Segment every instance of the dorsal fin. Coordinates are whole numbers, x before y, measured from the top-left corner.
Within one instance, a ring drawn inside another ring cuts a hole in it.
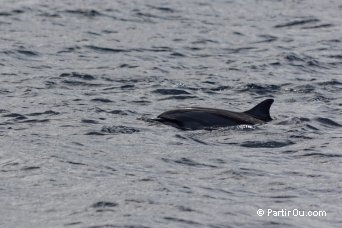
[[[251,109],[250,110],[243,112],[253,117],[267,122],[272,120],[272,119],[269,112],[271,106],[274,101],[273,99],[266,99]]]

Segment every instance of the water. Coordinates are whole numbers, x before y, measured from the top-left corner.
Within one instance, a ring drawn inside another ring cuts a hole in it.
[[[1,2],[0,17],[0,96],[0,203],[0,227],[265,227],[341,227],[342,136],[341,129],[342,49],[341,2],[337,0],[327,1],[275,1],[259,0],[237,1],[112,1],[63,1],[14,0]],[[165,111],[176,107],[197,106],[220,108],[236,111],[246,110],[267,98],[276,99],[270,111],[274,121],[262,126],[221,129],[210,131],[184,131],[147,121]],[[267,216],[267,209],[282,210],[325,211],[327,216]],[[257,216],[257,209],[265,210],[265,216]]]

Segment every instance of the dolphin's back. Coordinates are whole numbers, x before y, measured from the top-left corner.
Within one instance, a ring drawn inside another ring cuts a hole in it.
[[[193,108],[188,108],[172,110],[165,112],[158,116],[161,122],[171,125],[178,128],[185,129],[189,129],[193,130],[217,127],[222,127],[238,125],[247,124],[253,124],[262,123],[264,122],[254,118],[247,115],[248,114],[234,112],[218,109],[212,109],[197,107],[191,107]]]
[[[193,107],[178,109],[167,111],[159,115],[157,120],[165,124],[173,126],[181,129],[188,130],[209,129],[207,128],[223,127],[239,125],[248,125],[261,124],[271,120],[269,113],[270,107],[273,101],[272,99],[268,99],[255,106],[254,108],[245,112],[236,112],[219,109],[197,107]]]

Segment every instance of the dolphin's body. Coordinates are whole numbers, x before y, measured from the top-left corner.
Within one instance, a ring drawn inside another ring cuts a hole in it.
[[[267,99],[257,105],[251,109],[247,111],[243,112],[236,112],[219,109],[209,108],[195,107],[191,107],[167,111],[159,115],[157,119],[160,122],[184,130],[191,130],[210,129],[214,128],[231,126],[242,125],[249,125],[262,124],[271,121],[272,119],[269,112],[271,106],[274,100],[272,99]]]

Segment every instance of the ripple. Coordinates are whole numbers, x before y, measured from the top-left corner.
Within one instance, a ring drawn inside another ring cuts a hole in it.
[[[325,81],[317,83],[318,85],[325,86],[329,86],[342,85],[342,82],[338,80],[334,79],[333,80]],[[342,60],[342,56],[341,54],[341,58]]]
[[[0,53],[2,53],[8,56],[11,56],[17,59],[31,61],[37,61],[37,59],[42,55],[38,52],[29,50],[21,49],[16,49],[14,50],[8,50],[0,51]]]
[[[68,161],[64,161],[67,163],[73,165],[84,166],[88,166],[85,164],[80,162]]]
[[[140,132],[140,130],[132,127],[129,127],[120,125],[118,126],[109,126],[111,127],[104,126],[101,130],[102,133],[115,134],[132,134],[138,132]]]
[[[107,134],[95,131],[90,131],[92,132],[88,132],[84,135],[95,135],[102,136]]]
[[[167,217],[169,216],[165,217],[164,218],[164,219],[169,221],[181,223],[189,225],[196,225],[200,226],[201,224],[191,220],[182,219],[173,217]]]
[[[94,87],[101,86],[101,84],[90,83],[82,81],[72,80],[63,80],[62,83],[63,83],[70,86],[79,86],[90,87]]]
[[[93,124],[98,124],[99,122],[95,120],[87,119],[82,119],[81,121],[82,123]]]
[[[183,95],[180,95],[176,96],[171,96],[164,98],[158,100],[181,100],[190,99],[199,98],[196,96],[189,96]]]
[[[297,87],[287,89],[287,91],[289,91],[297,93],[304,93],[306,94],[311,93],[316,90],[316,87],[310,84],[306,84],[308,85],[304,85],[296,86]]]
[[[301,67],[304,68],[305,71],[307,67],[315,67],[324,69],[328,69],[329,67],[328,65],[321,62],[317,59],[311,56],[296,53],[290,52],[292,53],[287,53],[284,58],[288,63],[289,65],[297,67]]]
[[[326,24],[322,24],[313,26],[307,26],[301,28],[303,29],[314,29],[325,28],[329,28],[334,26],[333,24],[327,23]]]
[[[113,207],[117,207],[118,205],[118,203],[105,201],[100,201],[98,202],[97,202],[91,205],[91,207],[96,208],[100,208]]]
[[[39,56],[39,53],[34,51],[22,50],[17,50],[18,53],[21,54],[28,56]]]
[[[108,103],[112,103],[113,101],[109,99],[105,98],[95,98],[90,100],[94,102]]]
[[[243,147],[254,148],[279,148],[287,146],[292,145],[295,143],[291,141],[279,142],[281,141],[265,141],[267,142],[259,141],[247,141],[239,145]]]
[[[301,117],[295,117],[291,118],[288,120],[282,121],[275,124],[279,125],[292,125],[299,124],[307,122],[310,122],[310,119]]]
[[[167,7],[163,7],[159,6],[159,7],[151,5],[148,5],[149,8],[150,6],[150,8],[158,10],[164,12],[170,13],[174,13],[175,11],[174,9]]]
[[[28,118],[24,115],[17,113],[11,113],[3,115],[3,117],[9,117],[16,118],[18,120],[26,119]]]
[[[151,92],[156,93],[164,95],[175,95],[186,94],[190,94],[190,93],[184,90],[176,89],[157,89]]]
[[[128,110],[127,111],[121,110],[111,110],[109,111],[96,107],[95,112],[98,113],[104,113],[102,112],[116,115],[123,115],[125,116],[129,114],[129,113],[133,114],[137,113],[136,112]]]
[[[120,49],[114,48],[102,47],[90,45],[86,45],[85,47],[98,52],[103,53],[118,53],[127,52],[131,52],[131,50],[127,49]]]
[[[81,47],[79,46],[74,46],[70,47],[67,47],[62,50],[57,52],[58,53],[72,53],[77,51],[81,49]]]
[[[20,170],[27,171],[36,170],[42,168],[38,166],[28,166],[23,168]]]
[[[270,43],[275,41],[279,39],[275,36],[269,35],[259,35],[260,38],[263,38],[263,40],[256,42],[254,43]]]
[[[320,21],[319,19],[315,18],[310,18],[306,19],[301,19],[293,21],[292,21],[282,24],[275,25],[274,28],[278,28],[291,27],[295,26],[302,25],[310,23],[315,23]]]
[[[342,125],[328,118],[318,117],[320,118],[316,118],[315,120],[322,124],[326,126],[341,127],[342,127]]]
[[[87,17],[91,17],[100,16],[103,15],[97,11],[92,9],[90,10],[80,9],[76,9],[78,10],[66,10],[65,12],[67,13],[79,15]]]
[[[230,54],[237,54],[242,52],[244,53],[249,51],[252,50],[256,49],[256,47],[242,47],[238,48],[227,48],[221,49],[224,51]]]
[[[340,154],[332,154],[316,153],[308,153],[300,156],[305,157],[317,157],[326,158],[324,157],[329,158],[337,158],[342,157],[342,155]]]
[[[97,79],[96,78],[95,76],[89,74],[85,74],[74,72],[70,72],[72,73],[63,73],[59,76],[62,77],[67,77],[76,78],[88,81],[93,80]]]
[[[248,92],[255,93],[260,95],[273,94],[281,90],[281,86],[277,85],[266,85],[260,84],[250,83],[248,84],[239,90],[241,92]]]
[[[13,14],[9,12],[2,11],[1,13],[0,11],[0,16],[4,17],[6,16],[10,16]]]
[[[19,122],[23,123],[43,123],[51,121],[48,119],[30,119],[21,121]]]
[[[107,111],[107,113],[119,115],[128,115],[128,113],[122,110],[113,110],[111,111]]]
[[[178,160],[174,160],[166,158],[161,158],[162,160],[163,161],[167,163],[174,163],[188,166],[195,167],[202,167],[217,168],[217,166],[213,165],[212,165],[201,163],[196,162],[191,159],[187,158],[182,158]]]
[[[126,64],[127,63],[119,65],[119,68],[131,68],[129,69],[140,67],[138,65],[134,65]]]
[[[48,111],[41,112],[37,112],[26,114],[28,116],[34,116],[47,115],[51,115],[51,116],[55,115],[59,115],[61,113],[50,110],[46,110]]]

